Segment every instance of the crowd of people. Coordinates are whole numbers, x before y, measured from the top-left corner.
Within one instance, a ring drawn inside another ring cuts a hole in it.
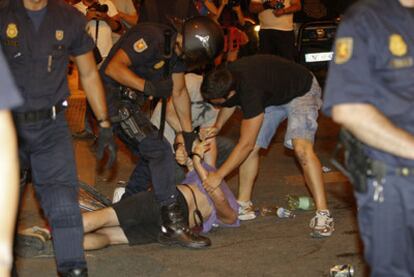
[[[339,30],[323,103],[321,88],[312,72],[296,62],[293,15],[303,8],[300,0],[251,0],[247,10],[258,15],[261,28],[259,35],[259,54],[239,58],[239,50],[250,40],[245,32],[246,18],[239,0],[177,0],[174,6],[168,0],[82,0],[78,1],[48,0],[17,0],[3,2],[0,9],[0,72],[4,82],[0,92],[0,177],[1,198],[0,275],[7,276],[15,270],[12,251],[18,200],[28,181],[28,172],[48,223],[59,276],[89,276],[84,250],[94,250],[117,244],[136,244],[158,243],[200,249],[213,244],[206,234],[214,227],[238,227],[243,220],[253,220],[256,216],[252,195],[254,184],[259,171],[259,151],[268,147],[280,123],[288,120],[284,146],[293,151],[317,208],[309,223],[312,238],[329,238],[334,232],[334,217],[328,206],[320,161],[314,149],[320,107],[343,127],[341,138],[346,148],[345,162],[356,191],[361,234],[365,247],[365,256],[374,276],[413,276],[412,202],[413,149],[414,139],[410,122],[413,99],[414,56],[411,49],[414,39],[414,0],[363,0],[348,11]],[[96,138],[96,157],[101,160],[107,152],[109,167],[116,163],[117,136],[139,159],[127,183],[121,199],[108,208],[81,213],[78,201],[78,180],[71,137]],[[75,62],[90,109],[89,119],[82,134],[71,134],[64,113],[70,93],[67,81],[68,65]],[[236,144],[221,135],[221,130],[238,107],[241,111],[240,136]],[[226,176],[239,169],[239,193],[235,196],[225,182]],[[142,103],[150,100],[156,102],[150,119],[142,109]],[[19,235],[29,246],[38,238]],[[374,34],[378,23],[387,34]]]

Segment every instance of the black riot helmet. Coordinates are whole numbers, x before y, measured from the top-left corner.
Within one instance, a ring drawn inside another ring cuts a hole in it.
[[[221,27],[212,19],[206,16],[196,16],[184,21],[180,32],[183,38],[183,43],[182,48],[185,61],[190,67],[200,66],[208,63],[212,63],[215,58],[222,52],[224,45],[224,35]]]

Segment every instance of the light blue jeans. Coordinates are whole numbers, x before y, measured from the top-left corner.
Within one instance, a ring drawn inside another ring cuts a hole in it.
[[[269,145],[280,123],[287,118],[288,122],[287,130],[285,135],[284,146],[293,150],[292,139],[305,139],[313,142],[318,125],[317,121],[318,115],[318,111],[322,105],[321,94],[321,89],[315,77],[313,77],[312,85],[310,89],[307,93],[300,97],[295,98],[288,103],[283,105],[266,107],[264,115],[264,119],[256,141],[256,145],[266,149]]]

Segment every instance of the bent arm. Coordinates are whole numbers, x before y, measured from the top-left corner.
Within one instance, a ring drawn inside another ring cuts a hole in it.
[[[88,52],[88,53],[75,57],[75,61],[78,67],[81,81],[87,98],[97,119],[100,120],[108,119],[107,108],[104,89],[95,63],[95,61],[92,52]]]
[[[228,158],[224,163],[218,170],[217,173],[222,179],[228,175],[244,161],[253,149],[255,145],[258,134],[263,121],[264,116],[263,112],[257,116],[249,119],[243,119],[241,123],[240,137],[238,142]]]
[[[0,272],[7,272],[11,269],[12,263],[12,247],[18,201],[19,181],[19,164],[17,152],[17,145],[15,131],[11,114],[6,110],[0,110],[0,167],[0,223]]]
[[[172,76],[173,83],[172,100],[174,107],[181,125],[182,131],[188,132],[192,132],[191,111],[191,104],[190,99],[185,83],[184,73],[173,73]]]
[[[117,82],[123,85],[128,87],[142,92],[144,91],[145,79],[144,79],[137,75],[131,70],[129,68],[131,61],[123,49],[119,49],[114,56],[110,61],[107,66],[104,73]]]
[[[220,221],[226,224],[234,224],[237,220],[237,215],[235,211],[231,207],[225,195],[220,186],[212,192],[208,192],[211,198],[216,209],[217,215]],[[202,181],[206,179],[208,174],[207,170],[202,166],[200,158],[197,156],[193,156],[193,165],[197,173]]]
[[[340,104],[333,107],[332,112],[332,116],[334,121],[342,125],[357,137],[361,141],[370,146],[400,157],[410,159],[414,159],[414,136],[406,131],[396,126],[381,112],[373,106],[369,104]],[[364,117],[364,121],[360,119]]]
[[[223,107],[225,108],[221,108],[217,117],[216,124],[215,122],[215,127],[219,130],[220,130],[232,115],[234,112],[236,108],[237,107]]]

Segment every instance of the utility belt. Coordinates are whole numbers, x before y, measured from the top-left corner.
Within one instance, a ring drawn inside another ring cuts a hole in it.
[[[331,161],[343,174],[347,176],[357,192],[363,193],[367,191],[367,178],[374,178],[377,183],[381,183],[382,179],[387,175],[401,176],[405,177],[414,176],[414,168],[406,167],[397,167],[390,165],[378,160],[373,159],[367,156],[364,151],[364,144],[353,136],[351,133],[344,129],[341,129],[339,136],[339,141],[334,153],[333,158]],[[339,149],[344,149],[344,165],[338,161]]]
[[[66,109],[68,104],[66,100],[62,100],[50,108],[33,111],[25,112],[13,112],[13,116],[16,123],[21,124],[25,124],[34,123],[45,120],[50,119],[55,120],[57,115],[57,114]]]
[[[128,88],[120,87],[120,94],[121,98],[119,102],[118,109],[118,114],[110,118],[111,122],[120,124],[122,130],[127,136],[130,139],[135,143],[139,143],[148,136],[153,133],[157,131],[157,129],[150,121],[142,110],[139,103],[142,99],[140,97],[141,92],[137,92]],[[139,101],[136,99],[141,99]]]

